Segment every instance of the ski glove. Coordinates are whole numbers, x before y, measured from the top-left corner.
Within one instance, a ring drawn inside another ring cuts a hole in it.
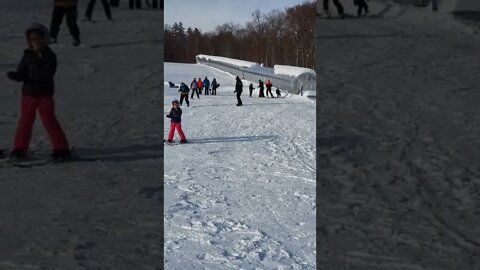
[[[167,118],[171,118],[173,116],[169,115],[166,115]]]
[[[16,72],[14,71],[10,71],[7,73],[7,77],[11,80],[18,82],[21,82],[22,80],[21,76]]]

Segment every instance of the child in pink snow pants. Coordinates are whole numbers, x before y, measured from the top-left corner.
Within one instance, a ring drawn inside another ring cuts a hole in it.
[[[187,143],[186,138],[181,126],[181,119],[182,111],[180,107],[179,108],[179,104],[178,100],[174,100],[172,103],[172,108],[169,114],[166,115],[166,117],[171,119],[170,129],[169,131],[167,143],[168,141],[169,143],[173,142],[174,134],[174,133],[176,129],[180,137],[180,143]]]

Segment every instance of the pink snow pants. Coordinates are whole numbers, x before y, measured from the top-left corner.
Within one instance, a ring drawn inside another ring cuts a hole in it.
[[[181,140],[186,140],[186,138],[181,126],[181,123],[177,123],[171,122],[170,124],[170,128],[168,136],[168,140],[173,140],[174,136],[175,129],[176,129],[179,135]]]

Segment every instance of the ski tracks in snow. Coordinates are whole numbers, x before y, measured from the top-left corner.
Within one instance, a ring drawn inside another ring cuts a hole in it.
[[[191,144],[165,147],[165,232],[166,268],[171,269],[235,269],[246,268],[279,269],[315,269],[315,139],[315,103],[291,99],[265,99],[253,98],[243,95],[244,107],[236,107],[233,86],[234,78],[222,72],[200,65],[183,65],[166,63],[165,80],[177,83],[183,80],[187,82],[194,77],[208,75],[210,80],[214,75],[222,86],[217,96],[201,96],[200,100],[194,99],[190,108],[183,106],[182,126]],[[175,90],[166,88],[165,105],[169,107],[170,99],[178,98]]]

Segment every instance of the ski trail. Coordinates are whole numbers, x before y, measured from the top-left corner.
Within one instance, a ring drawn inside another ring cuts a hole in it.
[[[165,81],[184,82],[189,85],[193,77],[215,77],[221,85],[217,96],[204,96],[190,101],[192,106],[188,108],[183,104],[182,125],[187,137],[193,143],[165,148],[165,173],[168,177],[165,188],[165,211],[166,267],[170,269],[216,269],[252,267],[267,268],[315,269],[315,209],[315,141],[311,134],[315,134],[314,103],[300,99],[264,99],[248,97],[248,90],[244,92],[242,99],[245,106],[235,107],[236,101],[233,91],[234,77],[227,73],[206,66],[165,63]],[[170,100],[178,98],[176,90],[166,87],[165,101],[166,111],[170,106]]]

